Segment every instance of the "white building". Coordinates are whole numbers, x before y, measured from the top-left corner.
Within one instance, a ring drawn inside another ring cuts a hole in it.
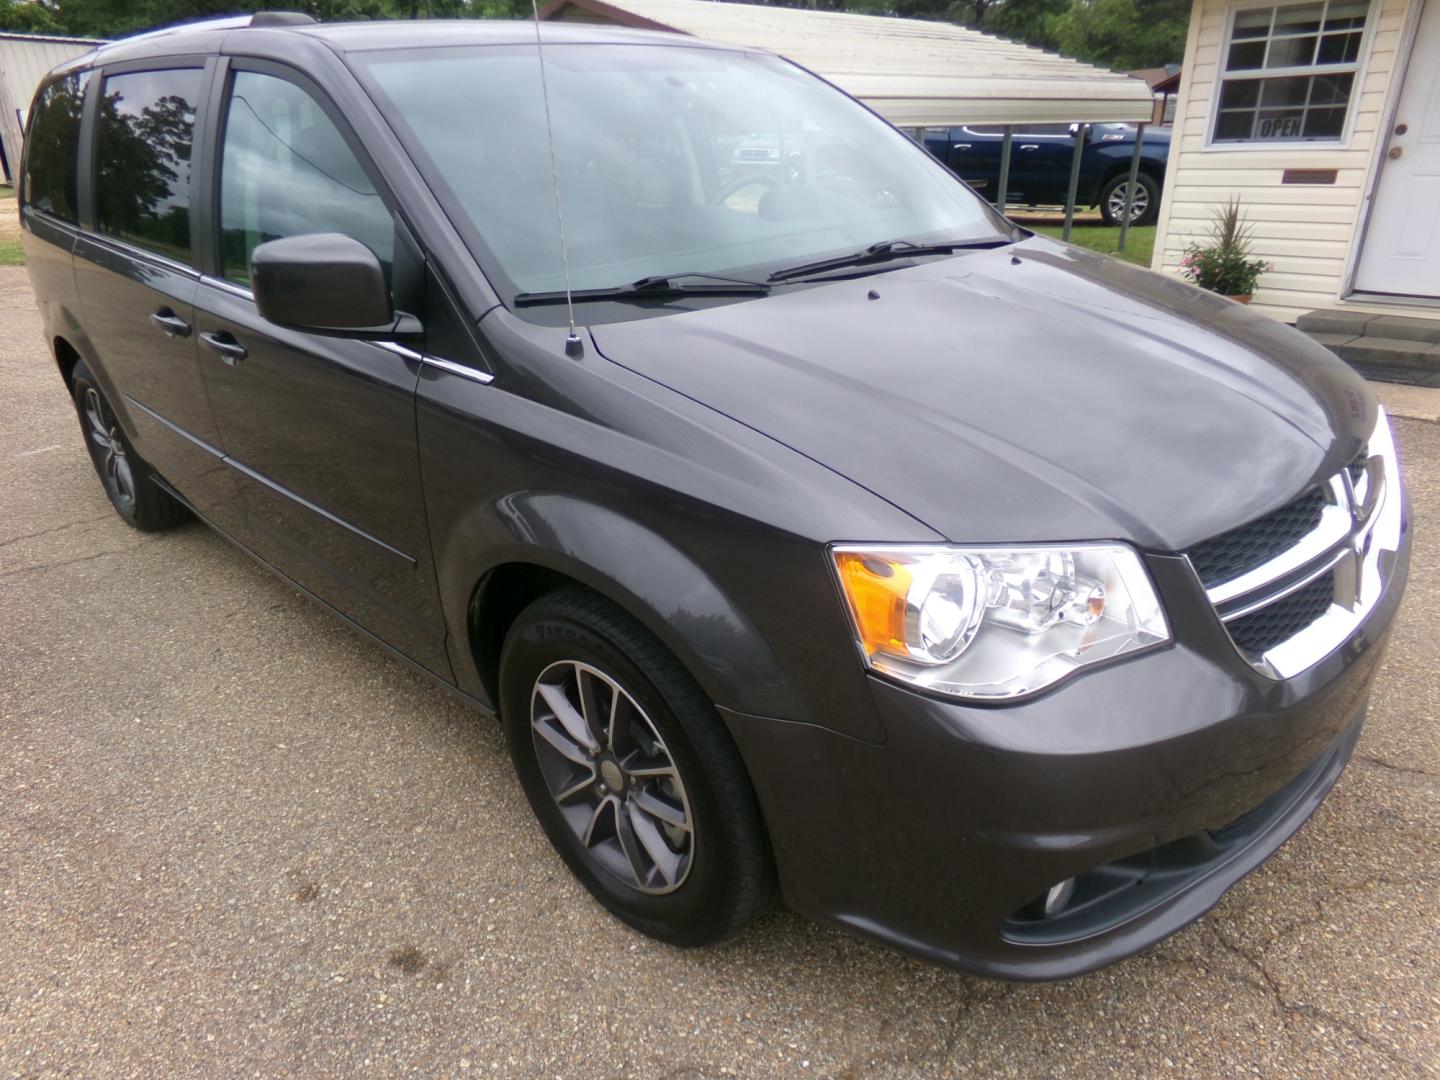
[[[1255,230],[1255,253],[1275,265],[1261,280],[1254,304],[1268,314],[1313,330],[1419,342],[1440,342],[1440,0],[1194,0],[1157,240],[1154,268],[1174,273],[1188,243],[1205,240],[1215,206],[1238,195]],[[1439,352],[1439,343],[1412,348]]]

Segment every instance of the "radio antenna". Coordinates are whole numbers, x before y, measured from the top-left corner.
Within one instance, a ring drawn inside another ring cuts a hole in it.
[[[537,0],[532,0],[532,13],[535,32],[545,121],[546,137],[552,176],[552,182],[559,239],[569,331],[565,344],[565,351],[568,356],[579,360],[583,355],[583,345],[577,333],[570,277],[559,176],[555,152],[547,77]]]

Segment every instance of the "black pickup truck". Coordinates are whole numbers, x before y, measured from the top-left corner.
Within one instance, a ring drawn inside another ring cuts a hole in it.
[[[1065,205],[1078,124],[1013,125],[1011,164],[1006,193],[1006,203],[1032,206]],[[1124,212],[1128,173],[1137,130],[1135,124],[1094,124],[1087,131],[1076,201],[1077,207],[1099,207],[1108,225],[1119,225]],[[925,147],[966,182],[993,201],[998,187],[1004,126],[988,124],[925,129]],[[1132,209],[1132,224],[1149,224],[1156,221],[1171,137],[1168,127],[1146,127],[1142,141],[1139,179]]]

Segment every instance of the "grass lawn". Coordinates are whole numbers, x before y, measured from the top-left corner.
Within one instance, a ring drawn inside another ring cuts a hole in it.
[[[0,185],[0,266],[18,266],[24,264],[24,260],[15,200],[16,192],[14,187]]]
[[[1132,227],[1128,232],[1126,250],[1122,253],[1116,253],[1120,229],[1097,223],[1076,221],[1072,230],[1070,243],[1106,254],[1115,255],[1127,261],[1146,267],[1150,265],[1156,233],[1155,225]],[[1058,239],[1062,236],[1063,226],[1059,224],[1024,222],[1025,227],[1038,233]]]

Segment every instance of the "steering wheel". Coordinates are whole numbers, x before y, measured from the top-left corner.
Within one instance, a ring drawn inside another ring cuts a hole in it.
[[[738,192],[756,185],[761,185],[768,191],[780,186],[782,181],[778,173],[753,172],[743,174],[734,178],[721,189],[715,201],[723,205]]]

